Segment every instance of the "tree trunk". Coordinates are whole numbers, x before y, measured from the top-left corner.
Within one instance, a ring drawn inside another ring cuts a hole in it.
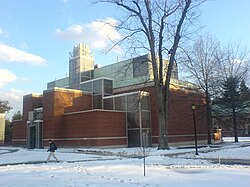
[[[159,135],[158,148],[159,150],[170,149],[168,145],[168,140],[167,136],[168,132],[167,133],[168,119],[168,97],[167,90],[163,87],[159,87],[159,100],[158,107],[159,113],[158,111],[159,123]]]
[[[232,109],[233,115],[233,119],[234,133],[235,142],[238,142],[238,138],[237,127],[237,122],[236,117],[235,106],[233,106]]]
[[[160,82],[160,85],[155,82],[156,84],[156,88],[158,93],[158,98],[159,118],[159,140],[158,149],[169,149],[167,137],[168,133],[168,127],[167,129],[169,117],[169,104],[170,86],[171,72],[172,74],[173,65],[175,60],[175,56],[181,36],[180,37],[181,29],[181,28],[191,3],[191,0],[187,0],[185,3],[185,6],[180,19],[177,26],[173,44],[172,48],[170,50],[170,57],[167,71],[166,78],[164,85],[163,86]]]
[[[206,107],[207,123],[207,143],[210,144],[211,144],[211,123],[212,125],[211,121],[212,123],[211,107],[211,102],[208,91],[206,89]]]

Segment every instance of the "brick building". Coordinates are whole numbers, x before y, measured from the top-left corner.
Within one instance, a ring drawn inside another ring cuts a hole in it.
[[[149,62],[150,56],[146,55],[102,67],[95,66],[93,55],[86,45],[80,44],[74,47],[69,59],[69,77],[54,81],[47,84],[47,89],[41,94],[31,94],[23,97],[23,120],[13,121],[13,145],[26,146],[29,148],[41,148],[46,145],[49,139],[53,139],[60,146],[109,146],[130,147],[142,145],[142,141],[148,145],[156,144],[158,141],[158,118],[151,64]],[[197,135],[200,142],[205,142],[207,138],[206,114],[203,95],[197,92],[195,86],[191,84],[178,79],[177,65],[175,63],[171,80],[171,88],[169,122],[168,126],[170,143],[191,143],[194,139],[194,131],[191,104],[194,103],[198,106],[196,112]]]

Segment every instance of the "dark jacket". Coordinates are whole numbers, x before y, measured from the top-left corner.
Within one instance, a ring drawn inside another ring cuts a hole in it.
[[[47,152],[56,152],[54,151],[58,148],[57,147],[53,142],[51,144],[50,142],[49,148]]]

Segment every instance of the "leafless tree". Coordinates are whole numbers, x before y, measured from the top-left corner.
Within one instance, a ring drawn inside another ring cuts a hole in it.
[[[170,80],[177,50],[179,46],[181,38],[188,32],[188,26],[193,24],[194,19],[196,19],[198,15],[196,13],[196,8],[206,0],[154,0],[99,0],[94,3],[109,3],[115,5],[122,10],[120,14],[124,17],[119,20],[119,25],[116,26],[122,34],[123,38],[113,43],[113,47],[121,44],[125,44],[130,46],[129,50],[135,50],[139,53],[146,52],[150,54],[153,72],[155,90],[157,97],[159,124],[159,134],[158,149],[169,149],[167,136],[168,132],[167,123],[168,125],[168,112],[170,88]],[[167,68],[164,67],[164,58],[168,58]]]
[[[223,49],[217,58],[220,62],[220,68],[218,68],[219,79],[217,79],[218,84],[221,85],[222,90],[221,90],[219,95],[218,96],[222,101],[225,100],[225,103],[229,103],[229,107],[225,110],[230,110],[232,115],[233,124],[234,132],[235,142],[238,142],[237,125],[238,127],[237,116],[237,109],[239,108],[243,108],[243,106],[241,106],[240,91],[238,91],[240,83],[245,80],[247,80],[247,78],[250,68],[250,61],[247,57],[247,49],[242,47],[239,43],[235,44],[230,44]]]
[[[250,68],[250,62],[247,56],[248,55],[248,51],[246,47],[244,47],[239,43],[229,43],[228,45],[221,50],[221,54],[220,52],[217,57],[218,61],[220,61],[220,68],[218,69],[218,73],[220,78],[220,82],[223,83],[231,77],[236,77],[240,80],[239,81],[243,80],[247,80],[247,78]]]
[[[211,97],[213,97],[213,94],[216,89],[215,89],[217,77],[220,76],[216,73],[220,65],[220,59],[218,59],[220,52],[220,42],[210,35],[208,34],[204,36],[199,36],[197,40],[194,42],[193,46],[183,50],[182,57],[180,58],[182,63],[185,70],[191,74],[190,78],[192,78],[195,83],[199,86],[202,91],[204,91],[206,100],[207,124],[207,134],[208,144],[211,144],[211,126],[212,122],[211,107]]]

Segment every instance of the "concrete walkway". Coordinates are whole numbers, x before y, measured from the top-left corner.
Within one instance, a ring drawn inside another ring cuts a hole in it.
[[[66,163],[86,162],[99,161],[114,160],[128,158],[136,158],[140,159],[143,157],[135,153],[124,153],[118,152],[120,153],[115,153],[111,151],[105,150],[78,150],[79,153],[84,154],[88,154],[102,156],[116,156],[113,158],[104,158],[88,159],[84,160],[64,161],[60,161]],[[186,159],[195,159],[206,160],[210,162],[215,164],[236,165],[245,165],[249,166],[250,164],[250,159],[246,159],[216,158],[209,158],[191,157],[193,158],[187,157],[188,158],[183,157],[179,157],[179,158]],[[174,158],[178,158],[178,156],[183,155],[190,153],[195,153],[195,149],[192,145],[187,147],[181,147],[181,149],[192,149],[187,151],[179,153],[171,153],[162,155],[162,156],[166,156]],[[218,151],[222,149],[231,149],[234,144],[232,144],[228,147],[222,144],[218,144],[216,145],[210,145],[212,149],[208,150],[199,150],[199,153],[204,153],[214,151]],[[25,164],[44,164],[48,162],[44,161],[28,161],[26,162],[8,163],[0,164],[0,166],[14,165]],[[3,148],[4,152],[0,153],[1,154],[5,154],[17,152],[20,149],[13,149]],[[236,147],[246,147],[250,146],[250,143],[246,143],[239,146],[240,145],[235,144],[235,148]],[[55,161],[51,161],[48,163],[58,163]],[[204,146],[207,147],[209,146]]]
[[[90,159],[80,160],[64,161],[57,161],[59,162],[52,160],[54,161],[48,161],[50,162],[38,160],[39,161],[32,161],[22,162],[8,163],[0,164],[0,168],[2,166],[9,166],[27,164],[46,164],[55,163],[53,164],[58,163],[70,163],[85,162],[103,161],[112,160],[118,160],[122,158],[97,158],[95,159]]]
[[[5,152],[0,152],[0,155],[5,154],[13,153],[18,151],[20,149],[11,149],[3,148],[5,149],[0,149],[4,151]]]

